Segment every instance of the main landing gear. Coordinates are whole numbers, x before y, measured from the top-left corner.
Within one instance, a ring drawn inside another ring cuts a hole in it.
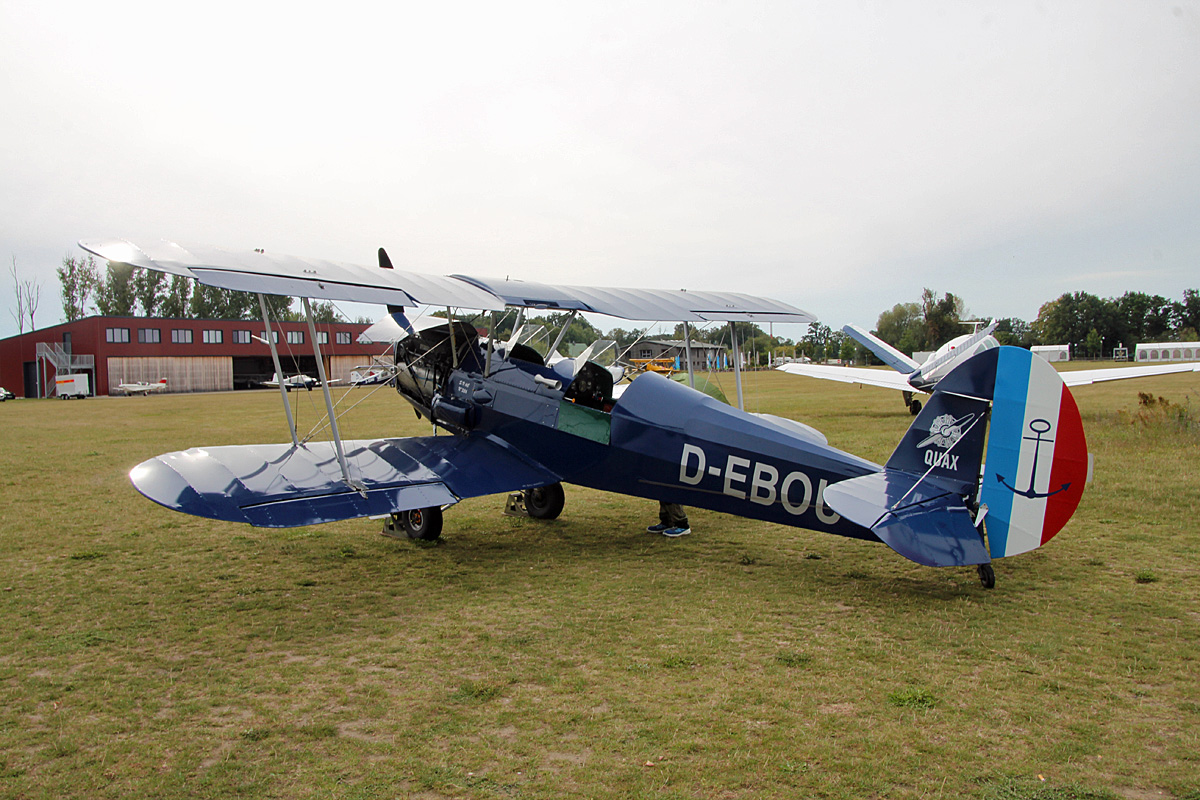
[[[905,391],[902,394],[904,402],[909,411],[912,416],[918,415],[922,407],[922,404],[920,400],[915,398],[913,392]]]
[[[391,514],[384,524],[382,534],[396,538],[404,537],[415,540],[430,541],[438,539],[441,534],[443,523],[443,512],[439,506],[410,510]]]
[[[505,515],[522,517],[526,516],[542,520],[554,520],[561,514],[565,503],[565,494],[560,482],[545,486],[510,494],[504,510]]]
[[[995,571],[990,563],[988,564],[978,564],[977,570],[981,584],[986,589],[994,589],[996,581]]]

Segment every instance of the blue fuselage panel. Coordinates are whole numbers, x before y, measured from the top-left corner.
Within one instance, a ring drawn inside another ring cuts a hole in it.
[[[613,492],[683,504],[751,518],[871,540],[878,538],[869,530],[838,516],[823,501],[823,492],[830,483],[879,471],[879,465],[832,448],[780,425],[733,408],[678,383],[651,373],[635,379],[612,410],[607,445],[594,435],[583,435],[560,423],[556,402],[523,406],[517,414],[505,413],[514,406],[499,399],[492,406],[481,409],[476,431],[493,434],[571,483]]]

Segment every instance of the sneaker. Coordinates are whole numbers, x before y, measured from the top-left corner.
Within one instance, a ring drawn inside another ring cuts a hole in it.
[[[671,527],[673,528],[668,528],[662,531],[663,535],[668,537],[675,538],[683,536],[691,533],[690,527]]]
[[[651,533],[662,533],[672,527],[671,525],[663,523],[659,523],[648,527],[646,530]]]

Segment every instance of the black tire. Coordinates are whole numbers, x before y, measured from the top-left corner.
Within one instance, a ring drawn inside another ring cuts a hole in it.
[[[996,581],[995,573],[991,564],[979,564],[977,570],[982,586],[986,589],[994,589]]]
[[[443,525],[443,515],[441,507],[429,507],[401,512],[399,522],[408,537],[415,540],[432,541],[440,537]]]
[[[565,494],[560,482],[546,486],[524,491],[524,501],[526,510],[530,517],[543,520],[551,520],[557,518],[561,513],[565,504]]]
[[[922,404],[920,400],[914,398],[909,405],[909,410],[911,415],[914,416],[918,415],[922,407]]]

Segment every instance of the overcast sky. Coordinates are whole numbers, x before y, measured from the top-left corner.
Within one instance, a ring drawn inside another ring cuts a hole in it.
[[[1134,289],[1179,298],[1185,288],[1200,287],[1200,0],[1055,0],[1051,2],[703,2],[294,4],[213,1],[200,5],[0,0],[0,256],[3,260],[1,337],[16,333],[10,264],[41,283],[39,328],[63,320],[55,268],[80,238],[164,239],[373,264],[376,247],[386,246],[398,268],[443,273],[503,274],[551,283],[739,290],[789,300],[837,329],[849,321],[873,328],[880,311],[918,298],[923,287],[959,294],[975,315],[1035,318],[1041,302],[1078,289],[1109,297]]]

